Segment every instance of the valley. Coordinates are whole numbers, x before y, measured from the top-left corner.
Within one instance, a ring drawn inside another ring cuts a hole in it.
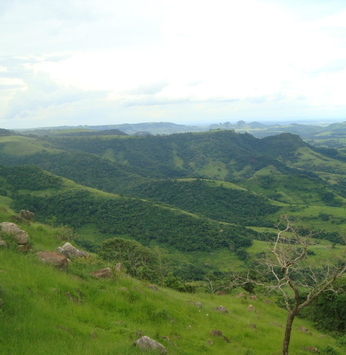
[[[14,251],[1,250],[1,268],[6,275],[6,281],[0,279],[1,297],[7,303],[10,297],[21,299],[11,282],[16,264],[33,272],[24,274],[21,289],[28,288],[35,299],[30,304],[38,312],[36,302],[45,302],[51,309],[49,318],[64,305],[77,315],[66,328],[72,331],[49,327],[56,336],[85,339],[93,331],[106,341],[118,341],[122,335],[134,341],[134,334],[144,328],[153,336],[170,338],[164,342],[171,354],[224,353],[228,343],[220,339],[214,340],[213,347],[197,333],[202,332],[207,337],[213,326],[229,330],[231,318],[209,312],[221,302],[236,316],[240,327],[230,352],[241,354],[268,354],[255,344],[268,324],[285,315],[284,309],[264,304],[268,297],[260,287],[256,293],[260,301],[255,305],[260,311],[242,320],[242,307],[247,307],[253,290],[242,299],[236,299],[234,295],[244,291],[240,285],[229,287],[230,275],[246,273],[266,251],[276,237],[281,216],[288,216],[304,237],[313,233],[310,257],[316,271],[333,253],[340,258],[345,249],[343,237],[346,231],[346,156],[344,150],[312,145],[296,134],[286,133],[259,138],[247,133],[218,129],[213,131],[176,133],[167,135],[124,135],[114,131],[99,135],[73,134],[69,131],[43,135],[15,133],[0,136],[0,222],[10,221],[23,209],[35,212],[35,222],[16,221],[31,236],[33,251],[54,250],[65,240],[90,253],[90,258],[72,261],[67,276],[37,264],[32,253],[19,255]],[[100,258],[108,240],[116,238],[126,245],[135,240],[149,261],[131,273],[131,264],[127,266],[129,276],[117,273],[109,280],[93,280],[89,273],[97,267],[113,267],[109,260]],[[323,349],[332,344],[336,354],[342,354],[339,338],[343,336],[341,332],[329,329],[334,338],[306,340],[305,336],[299,336],[291,343],[295,354],[305,354],[303,343]],[[274,340],[283,329],[268,330],[273,343],[272,354],[280,347],[280,339]],[[3,320],[11,324],[10,313],[17,313],[14,303],[7,309],[0,309]],[[120,341],[121,354],[136,353],[135,348],[128,348],[129,341]],[[100,354],[101,341],[88,339],[90,350]],[[207,313],[187,304],[190,300],[206,303]],[[27,306],[23,306],[23,313],[28,315],[28,328],[22,331],[29,335],[29,324],[34,321]],[[111,293],[116,294],[122,305],[111,308]],[[89,353],[80,343],[76,343],[73,353]],[[307,313],[304,319],[297,319],[297,323],[312,327]],[[147,283],[158,284],[158,293],[146,290]],[[258,331],[244,329],[253,317]],[[99,319],[92,320],[92,306],[100,311]],[[75,302],[69,303],[63,292],[74,294]],[[39,288],[41,272],[48,280]],[[189,336],[184,335],[189,324],[194,329]],[[50,294],[52,288],[68,290]],[[271,322],[266,315],[272,312],[276,314]],[[102,353],[113,353],[110,347],[102,349]],[[11,347],[3,337],[1,345]],[[224,296],[216,296],[216,291],[226,292]],[[102,297],[97,293],[100,288],[104,292]],[[111,315],[101,316],[108,309]],[[55,277],[60,286],[54,287]],[[184,313],[173,305],[179,304]],[[278,294],[273,294],[274,300],[278,301]],[[21,345],[17,344],[17,354]],[[193,345],[187,344],[189,338]]]

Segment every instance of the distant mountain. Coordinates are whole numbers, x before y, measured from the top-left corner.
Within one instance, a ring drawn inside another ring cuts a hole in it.
[[[281,202],[293,202],[323,204],[322,192],[326,190],[346,197],[346,193],[341,187],[346,180],[344,176],[346,169],[344,152],[328,149],[320,150],[303,141],[299,136],[286,133],[259,139],[247,133],[238,133],[232,130],[216,130],[212,131],[166,135],[124,136],[46,136],[39,139],[24,137],[16,137],[0,145],[0,163],[9,165],[28,164],[37,165],[53,173],[73,180],[81,184],[113,193],[123,193],[132,195],[136,188],[157,179],[184,179],[188,178],[209,179],[234,183]],[[276,190],[264,188],[264,176],[269,180],[275,180]],[[297,193],[297,183],[302,190],[306,186],[305,192]]]
[[[23,130],[19,130],[20,133],[35,136],[81,136],[104,135],[166,135],[176,133],[201,132],[206,132],[212,130],[232,130],[236,132],[247,132],[258,138],[276,135],[283,133],[290,133],[299,135],[301,138],[316,146],[325,146],[333,148],[344,146],[346,143],[346,122],[331,124],[327,126],[312,125],[295,123],[282,125],[278,124],[264,124],[257,122],[247,123],[241,120],[233,124],[229,122],[214,124],[207,126],[194,126],[178,124],[167,122],[152,122],[133,124],[114,124],[110,125],[80,126],[68,126]]]
[[[196,132],[205,130],[206,129],[196,126],[191,126],[166,122],[147,122],[149,123],[127,124],[119,124],[104,126],[86,126],[90,129],[94,130],[117,129],[130,135],[139,133],[140,132],[147,132],[153,134],[170,134],[175,133]]]
[[[10,130],[0,128],[0,136],[8,136],[15,135],[16,133]]]

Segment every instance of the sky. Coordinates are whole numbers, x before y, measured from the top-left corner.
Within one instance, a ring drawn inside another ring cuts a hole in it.
[[[0,127],[10,129],[59,126],[98,125],[149,122],[169,122],[198,125],[244,120],[248,122],[346,121],[346,0],[101,0],[0,0]]]

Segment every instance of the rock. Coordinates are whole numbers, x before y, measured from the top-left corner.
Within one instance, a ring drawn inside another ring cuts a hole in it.
[[[122,270],[122,263],[117,263],[115,266],[115,271],[117,272],[121,272]]]
[[[21,217],[17,215],[13,215],[10,217],[10,221],[17,224],[24,224],[29,225],[30,223],[29,221],[24,219]]]
[[[30,210],[21,210],[19,216],[20,214],[20,217],[28,221],[33,221],[35,219],[35,215],[34,213],[29,211]]]
[[[214,329],[214,330],[211,331],[210,334],[211,335],[215,337],[222,337],[222,335],[223,335],[221,331],[219,330]]]
[[[7,244],[4,240],[0,239],[0,248],[6,248],[7,246]]]
[[[29,242],[29,237],[27,233],[19,228],[19,226],[13,223],[9,222],[2,222],[0,225],[1,231],[2,231],[13,236],[13,237],[17,242],[19,244],[28,244]]]
[[[30,244],[18,244],[18,250],[22,252],[27,252],[31,250],[31,248]]]
[[[148,285],[147,287],[151,289],[156,292],[158,292],[158,289],[156,285]]]
[[[216,307],[212,310],[215,311],[225,314],[225,313],[229,313],[229,312],[226,308],[222,306],[217,306],[219,307]]]
[[[225,336],[223,334],[220,330],[215,329],[211,331],[210,334],[212,336],[216,337],[220,337],[224,338],[224,340],[228,343],[230,343],[230,340]]]
[[[42,251],[35,254],[44,262],[52,265],[58,269],[63,271],[67,271],[68,267],[68,258],[64,255],[58,254],[60,253],[46,251]]]
[[[256,329],[256,324],[251,323],[250,325],[249,323],[249,328],[252,329]]]
[[[243,293],[240,293],[234,296],[237,298],[245,298],[246,296],[246,294],[242,292]]]
[[[258,300],[257,296],[255,295],[251,295],[250,294],[249,299],[254,300]]]
[[[85,257],[90,255],[86,252],[80,250],[71,245],[69,242],[67,242],[61,247],[59,247],[55,250],[59,253],[64,255],[69,258],[73,258],[74,257],[76,258],[81,257]]]
[[[202,308],[203,306],[201,302],[199,302],[189,301],[189,303],[199,308]]]
[[[311,346],[309,346],[302,349],[305,351],[306,351],[314,353],[320,353],[320,350],[319,352],[318,348]]]
[[[249,311],[252,311],[256,312],[256,310],[254,306],[250,304],[247,308]]]
[[[167,354],[167,350],[166,349],[163,345],[147,336],[142,336],[142,337],[135,341],[134,344],[134,345],[139,347],[142,350],[155,350],[161,353],[162,354]]]
[[[111,268],[105,268],[103,269],[102,269],[95,271],[91,273],[90,274],[94,276],[94,277],[98,279],[105,278],[111,278],[112,276],[112,272]]]
[[[301,326],[297,328],[298,330],[304,333],[311,334],[312,334],[311,331],[310,331],[305,327]]]

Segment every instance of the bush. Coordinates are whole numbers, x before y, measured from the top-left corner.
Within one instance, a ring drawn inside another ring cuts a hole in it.
[[[112,261],[116,263],[121,263],[122,265],[131,276],[141,279],[146,279],[152,281],[157,280],[159,276],[157,270],[158,258],[152,250],[133,240],[124,239],[124,238],[117,237],[115,238],[106,240],[102,243],[99,254],[102,259]]]

